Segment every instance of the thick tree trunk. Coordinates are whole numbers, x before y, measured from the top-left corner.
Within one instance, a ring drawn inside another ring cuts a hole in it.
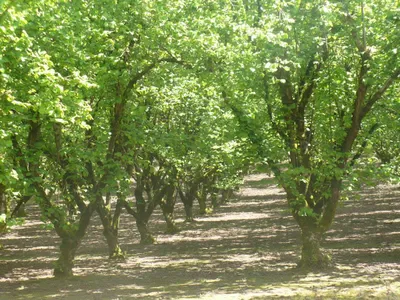
[[[315,203],[311,202],[310,197],[312,195],[317,196],[313,199],[318,199],[318,195],[320,195],[320,191],[313,190],[313,181],[310,181],[309,190],[308,194],[305,197],[314,215],[300,215],[299,213],[302,205],[295,207],[299,202],[294,194],[288,189],[286,189],[288,203],[294,218],[301,228],[302,236],[302,244],[301,259],[297,267],[307,270],[313,270],[317,271],[327,269],[333,266],[331,259],[331,257],[322,251],[320,245],[324,233],[329,229],[333,222],[340,195],[341,179],[331,179],[329,190],[332,195],[328,198],[323,198],[319,201]]]
[[[60,248],[60,255],[56,263],[54,270],[54,277],[59,278],[69,277],[73,276],[73,270],[75,254],[81,240],[70,235],[62,237]]]
[[[179,194],[182,201],[183,202],[186,216],[185,221],[188,222],[192,222],[194,221],[193,214],[193,204],[195,197],[195,192],[193,188],[191,192],[190,190],[186,195],[183,191],[179,190]]]
[[[301,259],[299,263],[298,262],[298,267],[303,269],[310,270],[322,270],[330,268],[332,265],[330,256],[324,253],[323,252],[320,247],[320,243],[322,239],[323,234],[319,231],[307,228],[302,228],[302,246]]]
[[[110,227],[106,227],[108,228],[104,228],[103,233],[106,239],[108,247],[109,254],[109,258],[112,259],[124,259],[124,253],[120,247],[119,245],[118,238],[118,229],[114,229]]]
[[[175,225],[175,221],[174,217],[173,212],[169,212],[163,211],[163,213],[167,226],[166,233],[169,234],[174,234],[180,232],[180,230],[176,224]]]
[[[176,200],[176,194],[174,188],[171,188],[167,191],[165,201],[162,201],[160,205],[162,209],[163,213],[167,226],[166,234],[174,234],[180,231],[178,227],[176,226],[174,216],[174,208]]]
[[[148,228],[148,222],[144,220],[143,221],[140,217],[136,220],[136,224],[141,238],[140,243],[144,245],[150,244],[154,244],[155,243],[155,239],[151,234]]]
[[[188,203],[184,203],[184,207],[186,216],[185,221],[188,222],[192,222],[194,221],[193,212],[193,203],[187,202]]]
[[[79,221],[78,228],[75,230],[69,229],[65,230],[64,226],[59,226],[59,223],[55,224],[56,220],[51,217],[57,233],[61,239],[60,251],[60,255],[55,265],[54,272],[54,276],[58,278],[69,277],[73,275],[74,258],[77,250],[85,234],[91,218],[93,212],[95,208],[96,202],[91,202],[82,212]],[[43,192],[43,189],[38,189],[38,190]]]

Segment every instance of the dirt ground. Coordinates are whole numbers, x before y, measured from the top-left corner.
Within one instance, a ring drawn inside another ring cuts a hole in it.
[[[74,271],[75,277],[71,279],[59,280],[52,278],[52,268],[58,254],[59,241],[55,233],[43,228],[36,206],[32,204],[28,207],[29,216],[23,225],[14,227],[10,233],[0,237],[4,249],[0,251],[0,299],[237,299],[400,299],[400,186],[379,186],[364,189],[359,200],[351,199],[340,206],[335,221],[322,246],[329,251],[337,265],[331,272],[302,274],[295,268],[300,252],[299,230],[288,212],[283,191],[266,175],[260,174],[248,176],[244,186],[233,200],[217,209],[211,214],[197,218],[195,223],[184,223],[184,212],[181,204],[177,205],[176,213],[177,223],[183,231],[173,236],[164,234],[165,223],[158,209],[151,221],[151,230],[157,238],[158,244],[145,246],[139,245],[139,236],[132,218],[125,213],[122,218],[120,242],[128,258],[124,261],[115,262],[107,260],[107,249],[98,216],[94,216],[90,229],[77,255]]]

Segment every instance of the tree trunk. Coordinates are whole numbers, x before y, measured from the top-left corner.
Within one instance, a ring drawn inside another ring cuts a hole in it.
[[[1,184],[0,185],[0,215],[3,214],[7,215],[7,206],[5,194],[5,186]],[[0,217],[0,235],[6,232],[7,226],[6,220],[7,216],[6,217],[3,221]],[[0,241],[0,250],[4,249],[3,248],[3,247]],[[4,210],[3,208],[4,206]]]
[[[221,204],[225,204],[226,203],[232,198],[233,194],[233,189],[224,189],[223,191],[222,189],[221,198]]]
[[[211,203],[213,208],[216,208],[220,206],[219,202],[218,201],[218,194],[214,193],[212,193],[211,196]]]
[[[108,246],[109,256],[110,259],[124,259],[124,253],[120,247],[118,240],[119,222],[121,211],[122,213],[123,202],[119,200],[118,201],[115,209],[113,219],[111,215],[110,199],[107,199],[107,203],[104,205],[103,199],[99,199],[99,205],[98,203],[97,211],[101,219],[103,227],[103,234],[106,240]]]
[[[166,233],[169,234],[174,234],[180,232],[180,230],[176,224],[175,225],[175,221],[174,217],[173,212],[163,211],[164,216],[167,226]]]
[[[0,184],[0,214],[5,213],[3,214],[7,214],[7,206],[5,194],[5,186],[2,184]]]
[[[103,234],[106,239],[108,247],[109,254],[109,258],[112,259],[123,259],[125,258],[124,253],[120,247],[119,245],[118,238],[118,228],[116,229],[110,227],[112,226],[105,228],[104,227]]]
[[[166,234],[174,234],[180,231],[178,227],[176,226],[174,216],[174,207],[176,200],[176,193],[174,188],[170,188],[167,192],[165,201],[162,201],[160,205],[162,209],[163,213],[167,226]]]
[[[139,216],[139,217],[140,218],[136,219],[136,224],[141,238],[140,243],[144,245],[150,244],[154,244],[155,243],[155,239],[151,234],[148,228],[148,222],[144,220]]]
[[[25,209],[25,204],[33,197],[30,195],[23,195],[25,196],[21,196],[21,197],[17,203],[11,214],[11,218],[18,217],[26,217],[27,215]]]
[[[184,207],[186,216],[185,221],[188,222],[192,222],[194,221],[193,214],[193,203],[186,202],[188,203],[184,203]]]
[[[54,272],[54,277],[60,278],[69,277],[73,275],[74,258],[77,250],[82,240],[85,235],[87,229],[90,222],[91,217],[96,205],[96,202],[92,202],[82,211],[77,229],[71,229],[73,228],[65,229],[58,221],[55,225],[56,219],[53,219],[52,222],[55,226],[55,230],[61,239],[60,251],[60,255],[55,265]],[[38,190],[43,192],[43,189],[38,188]],[[44,208],[48,209],[46,204]]]
[[[60,254],[59,258],[56,263],[54,270],[54,277],[59,278],[69,277],[73,276],[73,270],[75,254],[80,242],[80,239],[69,235],[62,237],[60,248]]]
[[[299,263],[298,262],[298,267],[307,270],[322,270],[330,268],[332,266],[331,259],[329,255],[323,253],[320,247],[320,243],[322,239],[322,235],[321,231],[315,230],[318,228],[312,229],[306,227],[302,229],[302,246],[301,259]]]
[[[193,214],[193,204],[195,197],[196,190],[192,187],[186,194],[181,190],[179,190],[179,194],[182,201],[183,202],[186,216],[185,221],[188,222],[192,222],[194,221]]]
[[[148,228],[148,224],[149,216],[148,212],[146,210],[146,202],[143,196],[143,185],[138,184],[135,190],[136,206],[137,210],[136,223],[141,238],[140,243],[143,244],[151,244],[155,243],[155,239],[154,238],[151,234]]]
[[[303,201],[298,201],[296,197],[289,189],[285,188],[287,195],[287,200],[293,216],[296,221],[300,226],[302,234],[302,244],[301,259],[298,265],[299,268],[307,270],[313,270],[317,271],[327,269],[333,266],[330,256],[326,254],[321,250],[320,245],[323,235],[330,227],[332,224],[335,216],[336,210],[340,196],[341,179],[331,179],[330,183],[330,187],[325,188],[325,192],[328,189],[331,193],[330,198],[321,198],[319,202],[313,203],[309,200],[313,194],[317,200],[320,196],[320,190],[315,191],[313,184],[315,178],[310,181],[308,194],[304,197],[309,201],[308,204],[313,204],[309,206],[312,210],[312,214],[303,215],[299,213],[304,206]]]
[[[6,201],[5,192],[4,194],[5,190],[5,186],[0,183],[0,214],[4,213],[3,207],[5,207],[5,199]]]
[[[206,205],[207,196],[207,192],[205,187],[203,187],[198,195],[197,200],[198,198],[199,208],[199,214],[201,215],[205,215],[206,213],[207,203]]]

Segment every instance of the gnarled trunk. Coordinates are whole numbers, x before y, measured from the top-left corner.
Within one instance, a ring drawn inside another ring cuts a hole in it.
[[[320,244],[322,239],[323,233],[315,229],[306,228],[302,228],[302,244],[301,259],[297,266],[300,268],[310,270],[321,270],[326,269],[332,266],[331,260],[330,256],[324,253],[321,249]]]
[[[333,179],[321,181],[326,183],[324,191],[322,188],[315,189],[316,177],[311,177],[307,192],[304,196],[304,189],[298,188],[300,190],[299,194],[303,194],[306,201],[299,200],[297,196],[289,189],[285,188],[287,195],[288,204],[291,209],[293,217],[301,228],[302,238],[301,259],[297,267],[307,270],[313,270],[317,271],[326,269],[333,266],[330,256],[323,252],[320,245],[324,234],[331,226],[335,216],[338,203],[340,197],[341,179]],[[330,196],[326,197],[322,196],[322,191],[326,192],[330,191]]]
[[[67,235],[62,237],[60,248],[60,255],[55,265],[54,272],[54,276],[58,278],[69,277],[73,276],[73,271],[74,261],[75,255],[80,243],[80,239],[69,235]]]

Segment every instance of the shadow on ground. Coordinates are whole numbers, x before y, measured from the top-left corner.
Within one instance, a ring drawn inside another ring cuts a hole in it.
[[[160,211],[153,216],[151,228],[159,243],[142,247],[133,221],[129,215],[123,215],[120,242],[127,254],[126,261],[109,261],[99,218],[94,216],[90,229],[78,253],[74,269],[75,277],[67,280],[52,279],[52,266],[57,257],[59,240],[53,232],[42,228],[36,206],[30,206],[30,214],[23,226],[18,226],[0,240],[4,247],[0,254],[0,299],[199,299],[359,299],[400,299],[400,190],[394,186],[380,186],[363,189],[360,200],[348,200],[339,209],[335,224],[327,235],[324,247],[330,251],[336,262],[336,268],[329,272],[316,274],[301,274],[295,268],[300,248],[299,231],[288,212],[283,191],[279,189],[271,178],[259,174],[249,176],[245,185],[235,199],[216,210],[213,214],[200,217],[193,223],[184,223],[182,204],[177,206],[177,222],[183,231],[173,236],[163,234],[165,227]]]

